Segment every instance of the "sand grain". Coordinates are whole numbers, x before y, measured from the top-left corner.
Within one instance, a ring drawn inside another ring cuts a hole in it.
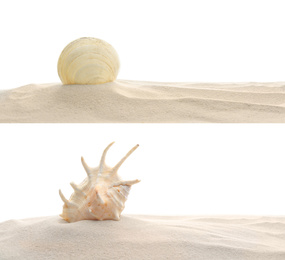
[[[122,217],[121,221],[83,221],[72,223],[67,223],[56,216],[19,220],[12,220],[0,223],[0,259],[168,259],[223,260],[227,259],[236,260],[285,260],[285,217],[218,216],[214,217],[208,216],[160,216],[127,215]]]
[[[97,85],[86,85],[34,84],[0,92],[0,122],[42,122],[85,123],[91,122],[96,123],[178,123],[201,122],[264,123],[285,123],[285,82],[265,83],[165,83],[119,80],[114,82]]]

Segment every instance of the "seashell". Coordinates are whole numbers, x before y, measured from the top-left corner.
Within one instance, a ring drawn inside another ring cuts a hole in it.
[[[58,61],[58,74],[63,84],[78,84],[89,85],[100,84],[110,82],[116,79],[119,69],[120,64],[118,55],[115,49],[108,43],[100,39],[88,37],[80,38],[68,44],[63,50]]]
[[[113,168],[106,166],[105,161],[106,153],[113,144],[114,142],[107,146],[102,155],[99,166],[95,168],[90,168],[81,156],[81,160],[84,168],[87,174],[87,178],[85,178],[81,184],[77,185],[71,182],[70,184],[74,190],[74,192],[68,201],[59,189],[59,195],[64,203],[63,207],[63,211],[60,216],[68,222],[74,222],[82,220],[119,220],[132,185],[140,182],[140,180],[122,181],[117,172],[118,170],[125,160],[136,150],[139,145],[134,146]]]

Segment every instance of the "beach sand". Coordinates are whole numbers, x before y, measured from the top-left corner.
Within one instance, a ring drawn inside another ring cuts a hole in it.
[[[167,83],[118,80],[114,82],[97,85],[63,85],[59,83],[49,84],[32,84],[17,88],[0,92],[0,122],[30,122],[95,123],[186,123],[193,122],[202,123],[206,122],[245,123],[285,123],[285,82],[265,83]]]
[[[82,221],[69,224],[57,216],[42,217],[22,220],[10,220],[0,224],[0,259],[161,259],[230,260],[285,260],[285,217],[237,216],[159,216],[127,215],[122,217],[120,221]]]

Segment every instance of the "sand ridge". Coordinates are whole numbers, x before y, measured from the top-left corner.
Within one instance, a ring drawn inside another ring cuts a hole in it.
[[[32,84],[17,88],[0,92],[0,122],[26,122],[99,123],[184,123],[195,122],[204,123],[208,122],[251,123],[285,123],[285,82],[259,83],[167,83],[119,80],[113,82],[96,85],[63,85],[59,83],[49,84]]]
[[[10,220],[0,224],[0,259],[134,259],[169,259],[222,260],[227,259],[238,260],[278,260],[285,259],[285,217],[237,216],[157,216],[135,215],[124,215],[120,221],[81,221],[69,224],[57,216],[42,217],[22,220]]]

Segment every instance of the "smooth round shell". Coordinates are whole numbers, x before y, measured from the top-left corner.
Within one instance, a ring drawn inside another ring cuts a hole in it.
[[[111,45],[104,41],[96,38],[84,37],[86,38],[80,38],[70,43],[65,47],[60,56],[58,62],[58,74],[63,84],[76,84],[89,85],[100,84],[114,81],[116,79],[119,69],[119,58],[117,52]]]

